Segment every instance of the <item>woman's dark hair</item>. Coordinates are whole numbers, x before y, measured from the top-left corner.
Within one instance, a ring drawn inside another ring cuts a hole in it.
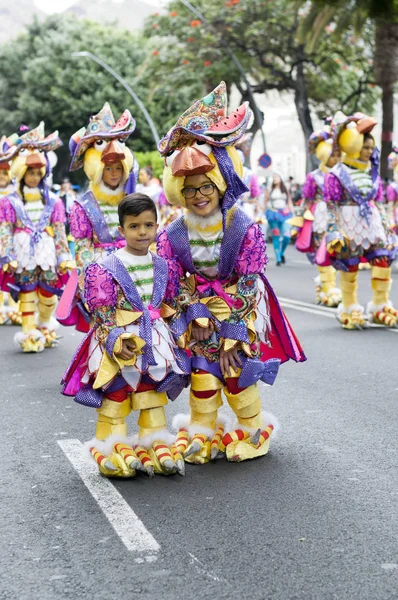
[[[157,221],[157,212],[155,203],[150,197],[145,194],[139,193],[133,193],[128,195],[122,200],[118,206],[118,214],[120,226],[123,227],[125,217],[129,215],[134,216],[138,216],[145,211],[151,211],[155,217],[155,221]]]
[[[372,140],[373,144],[376,145],[375,140],[372,134],[368,132],[367,131],[364,135],[364,142],[368,140]]]

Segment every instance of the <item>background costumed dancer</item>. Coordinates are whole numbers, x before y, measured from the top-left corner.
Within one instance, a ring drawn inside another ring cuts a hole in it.
[[[177,271],[182,283],[177,312],[170,320],[170,325],[180,344],[189,347],[192,357],[192,370],[190,396],[190,416],[177,435],[177,447],[184,451],[185,461],[201,464],[220,456],[226,456],[228,460],[239,461],[263,455],[268,451],[270,437],[276,425],[275,417],[261,411],[261,401],[257,382],[274,383],[280,363],[292,358],[297,361],[305,360],[302,350],[264,274],[266,261],[265,242],[260,226],[254,223],[235,203],[247,189],[242,180],[242,163],[234,146],[248,127],[250,112],[247,103],[226,116],[227,97],[225,85],[222,81],[215,90],[186,111],[159,144],[159,150],[165,158],[164,189],[170,203],[185,207],[184,214],[161,232],[158,238],[158,254],[168,260],[170,272]],[[222,403],[222,389],[239,423],[230,430],[217,415]]]
[[[11,194],[16,190],[11,180],[10,170],[11,166],[11,162],[9,158],[9,150],[13,143],[13,139],[11,138],[7,139],[4,135],[0,141],[0,198],[3,198]],[[22,325],[22,320],[19,308],[18,302],[15,302],[11,295],[6,292],[0,291],[0,326],[6,323],[10,323],[14,325]],[[4,256],[2,250],[0,250],[0,256]],[[0,247],[2,243],[0,238]],[[17,137],[15,134],[14,141]],[[5,305],[5,301],[7,302],[7,306]]]
[[[86,270],[84,296],[93,319],[93,326],[80,345],[70,366],[64,376],[63,394],[75,396],[75,400],[82,405],[97,408],[98,418],[95,437],[87,446],[105,476],[133,477],[138,469],[152,476],[154,472],[163,474],[184,473],[184,462],[174,443],[174,437],[166,429],[165,406],[170,398],[175,399],[187,383],[190,366],[187,354],[177,347],[161,315],[171,310],[164,302],[171,300],[178,294],[179,282],[175,271],[169,273],[166,261],[150,252],[149,248],[155,239],[157,228],[157,214],[155,204],[148,196],[138,193],[127,196],[119,205],[120,233],[126,241],[126,247],[118,249],[100,262],[89,265]],[[133,411],[138,411],[139,434],[133,439],[127,436],[126,417]]]
[[[268,226],[271,230],[273,246],[275,251],[276,265],[280,266],[286,262],[285,255],[285,251],[291,240],[289,220],[292,216],[294,212],[294,208],[290,194],[285,185],[279,173],[273,173],[271,182],[264,194],[264,205]]]
[[[371,132],[376,123],[374,119],[359,112],[348,117],[339,111],[334,118],[334,139],[336,144],[344,154],[342,160],[325,177],[324,196],[329,208],[326,243],[332,265],[340,271],[340,286],[342,294],[342,301],[338,308],[338,320],[344,329],[360,329],[366,325],[366,319],[390,327],[396,327],[398,323],[398,311],[394,309],[389,299],[391,284],[391,264],[397,254],[397,240],[387,216],[383,200],[382,182],[378,174],[378,150]],[[365,259],[371,264],[371,272],[373,296],[367,307],[367,311],[358,303],[357,292],[359,263]]]
[[[78,273],[78,286],[75,275],[61,300],[62,313],[57,315],[63,325],[75,325],[78,330],[87,332],[90,326],[90,318],[85,309],[82,299],[85,269],[90,263],[99,261],[119,248],[124,247],[125,242],[118,230],[118,204],[129,193],[134,192],[138,173],[138,166],[130,149],[124,144],[135,128],[135,122],[129,110],[125,110],[116,122],[109,104],[105,103],[100,112],[90,118],[89,124],[78,131],[70,138],[69,147],[72,158],[70,170],[74,171],[83,166],[85,173],[90,181],[89,190],[75,202],[70,213],[70,231],[75,240],[76,261]]]
[[[319,168],[307,174],[306,180],[302,188],[303,205],[289,222],[292,227],[292,235],[296,238],[295,245],[297,250],[305,253],[312,264],[317,264],[319,274],[315,280],[317,285],[315,303],[331,307],[337,307],[341,301],[341,293],[336,284],[336,271],[330,263],[329,257],[326,251],[325,237],[327,222],[327,205],[323,198],[324,192],[324,176],[340,159],[341,154],[339,148],[333,149],[333,140],[330,126],[326,126],[324,129],[311,135],[308,142],[308,151],[316,156],[320,162]]]
[[[396,234],[398,234],[398,146],[393,146],[393,151],[388,155],[389,168],[393,170],[394,178],[388,185],[386,189],[386,196],[388,211],[391,220]]]
[[[6,290],[10,283],[19,292],[18,296],[22,318],[22,332],[18,332],[15,337],[16,344],[25,352],[39,352],[56,344],[56,321],[53,317],[57,302],[57,297],[61,292],[66,276],[66,271],[74,265],[68,246],[65,231],[66,216],[62,201],[49,191],[46,180],[51,171],[48,153],[63,145],[57,131],[45,137],[43,121],[39,126],[19,136],[10,150],[12,157],[11,174],[19,186],[15,192],[0,200],[0,219],[2,252],[1,259],[3,264],[2,289]]]

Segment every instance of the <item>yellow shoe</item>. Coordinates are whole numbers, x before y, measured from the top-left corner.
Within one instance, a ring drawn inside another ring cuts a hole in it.
[[[398,311],[392,306],[391,302],[386,303],[384,306],[380,305],[377,306],[370,302],[367,307],[368,316],[369,320],[376,324],[383,325],[387,327],[394,328],[398,328]]]
[[[352,330],[356,329],[359,330],[366,328],[367,324],[366,318],[362,307],[358,305],[354,305],[348,308],[348,309],[343,306],[343,304],[339,304],[338,311],[336,316],[343,329]]]
[[[38,329],[31,331],[27,333],[19,332],[14,336],[14,341],[17,346],[25,353],[38,353],[44,351],[45,345],[45,341],[44,337]]]

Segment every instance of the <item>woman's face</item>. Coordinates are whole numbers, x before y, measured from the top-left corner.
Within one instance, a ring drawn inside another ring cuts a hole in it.
[[[149,173],[145,170],[147,169],[140,169],[139,176],[139,182],[144,185],[145,185],[149,184],[150,180],[150,178]]]
[[[185,177],[185,183],[183,191],[187,208],[196,215],[202,217],[210,217],[218,211],[220,206],[220,197],[219,190],[205,174],[199,174]],[[202,188],[202,192],[199,188]],[[189,197],[193,194],[193,197]]]
[[[274,176],[273,174],[273,185],[280,185],[281,181],[281,177],[279,175],[275,174]]]
[[[123,174],[123,168],[122,163],[119,161],[114,163],[105,165],[102,179],[105,184],[112,189],[116,189],[120,184],[122,180]]]
[[[28,188],[37,188],[42,178],[41,173],[39,168],[33,168],[29,167],[26,172],[24,178],[24,182]]]
[[[0,169],[0,188],[6,188],[8,185],[10,181],[9,172],[8,170]]]
[[[372,138],[366,138],[363,145],[359,158],[362,161],[367,162],[370,160],[374,147],[374,142]]]
[[[340,162],[341,157],[341,153],[340,149],[335,149],[334,151],[328,160],[326,164],[327,167],[332,168],[339,162]]]

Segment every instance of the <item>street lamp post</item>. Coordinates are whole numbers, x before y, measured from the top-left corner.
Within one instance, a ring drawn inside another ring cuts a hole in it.
[[[266,152],[266,144],[264,132],[262,126],[262,119],[261,114],[255,101],[251,85],[247,78],[246,74],[242,65],[236,56],[225,41],[221,38],[220,42],[226,50],[239,71],[245,84],[253,107],[255,119],[261,132],[264,152]],[[187,0],[180,0],[193,14],[209,28],[213,29],[211,24],[202,13],[198,10]]]
[[[153,121],[141,100],[139,98],[133,90],[124,79],[105,62],[95,55],[88,51],[80,51],[78,52],[73,52],[71,56],[78,57],[87,57],[97,63],[110,73],[116,80],[118,80],[131,96],[143,113],[150,128],[157,147],[160,140],[156,127]]]

